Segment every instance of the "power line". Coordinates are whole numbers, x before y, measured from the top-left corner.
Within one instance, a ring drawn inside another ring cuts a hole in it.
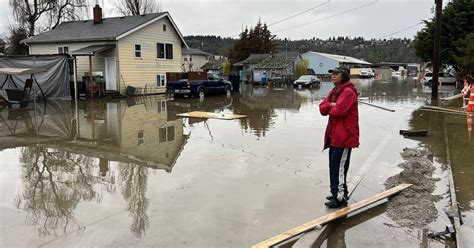
[[[376,38],[377,39],[381,39],[386,37],[391,36],[395,34],[397,34],[410,29],[419,25],[423,24],[425,22],[419,22],[415,24],[403,29],[397,31],[383,36]]]
[[[281,20],[267,25],[267,26],[271,26],[282,22],[293,18],[308,12],[312,10],[316,9],[325,5],[331,2],[329,1],[331,0],[327,0],[327,2],[325,2],[316,6],[315,6],[303,11],[289,17],[285,18]]]
[[[291,27],[271,32],[274,33],[288,30],[292,29],[297,28],[311,24],[328,19],[334,17],[344,14],[360,9],[374,4],[378,2],[378,0],[373,1],[375,2],[371,2],[367,4],[359,6],[355,8],[344,11],[333,15],[318,19],[317,20],[306,23],[305,23]]]

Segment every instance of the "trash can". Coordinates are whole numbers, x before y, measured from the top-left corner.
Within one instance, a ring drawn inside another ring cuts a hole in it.
[[[231,83],[233,87],[233,91],[236,92],[238,92],[240,88],[240,76],[234,74],[230,74],[232,75],[229,75],[229,80]]]
[[[135,95],[136,88],[131,86],[127,86],[126,91],[126,93],[127,97],[131,97]]]

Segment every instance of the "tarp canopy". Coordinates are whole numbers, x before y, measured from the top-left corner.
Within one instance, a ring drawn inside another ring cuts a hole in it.
[[[35,75],[36,80],[44,93],[45,99],[56,99],[69,100],[71,99],[70,86],[70,79],[72,78],[69,71],[68,56],[66,55],[32,55],[28,56],[0,56],[0,87],[5,81],[7,75],[11,75],[16,85],[21,89],[23,89],[25,84],[25,80],[31,77],[31,73]],[[15,86],[9,79],[0,91],[0,95],[6,97],[5,89],[15,89]],[[36,92],[40,92],[36,83],[33,83],[33,88]]]

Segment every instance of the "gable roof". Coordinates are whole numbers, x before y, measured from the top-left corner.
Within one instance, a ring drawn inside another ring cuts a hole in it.
[[[201,67],[201,69],[206,70],[219,70],[224,67],[223,66],[224,62],[225,63],[229,61],[225,59],[220,59],[216,60],[210,60],[205,64]]]
[[[283,53],[267,54],[252,54],[246,59],[233,65],[238,66],[242,66],[246,64],[252,64],[256,65],[256,68],[266,69],[275,68],[284,68],[288,66],[299,56],[299,52],[281,52]]]
[[[187,47],[187,45],[182,35],[174,22],[168,12],[159,12],[150,14],[118,17],[106,18],[99,24],[93,24],[93,20],[77,21],[72,21],[62,22],[58,27],[54,29],[23,40],[23,42],[28,44],[47,43],[97,41],[113,41],[118,40],[163,18],[167,17],[177,32],[183,44]]]
[[[186,48],[182,49],[182,54],[185,55],[198,55],[209,56],[212,54],[199,50],[200,49],[190,48]]]
[[[304,54],[316,54],[330,59],[337,60],[335,61],[342,63],[355,64],[359,64],[372,65],[369,62],[351,57],[348,56],[331,54],[315,52],[310,51]]]

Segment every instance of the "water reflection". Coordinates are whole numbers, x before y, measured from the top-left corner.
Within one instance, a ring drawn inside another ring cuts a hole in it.
[[[170,173],[189,136],[184,133],[183,119],[168,119],[167,106],[165,98],[143,98],[136,101],[106,102],[100,101],[80,102],[76,107],[73,102],[66,101],[50,102],[44,110],[43,106],[24,111],[8,110],[0,111],[0,150],[19,147],[21,151],[20,160],[22,167],[22,188],[15,200],[15,205],[27,213],[26,223],[35,227],[39,236],[49,236],[61,230],[65,233],[85,227],[74,216],[74,211],[81,201],[93,201],[100,203],[104,193],[115,193],[116,187],[120,188],[132,220],[130,226],[131,232],[138,237],[143,236],[149,224],[147,212],[149,201],[146,197],[146,193],[149,169],[160,169]],[[111,170],[111,162],[116,162],[118,170]]]
[[[413,112],[410,122],[410,126],[414,129],[424,129],[428,130],[428,136],[423,138],[418,138],[422,145],[428,148],[441,163],[446,164],[449,156],[450,164],[451,165],[456,188],[457,199],[462,209],[468,211],[473,209],[473,204],[471,204],[474,200],[474,184],[471,182],[474,177],[474,169],[472,161],[474,161],[474,141],[472,138],[472,124],[474,120],[473,115],[440,113],[435,111],[428,111],[418,110]],[[449,107],[459,107],[463,103],[454,101]]]

